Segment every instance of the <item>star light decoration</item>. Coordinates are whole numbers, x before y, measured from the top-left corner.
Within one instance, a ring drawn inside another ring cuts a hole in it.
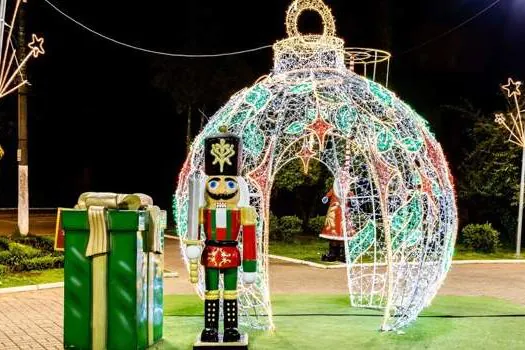
[[[509,141],[521,147],[525,147],[525,123],[523,122],[522,115],[523,110],[520,106],[519,96],[521,96],[521,89],[522,81],[515,81],[510,77],[507,84],[501,86],[502,90],[506,93],[507,97],[513,105],[514,109],[506,114],[502,113],[495,113],[495,122],[507,130],[510,134]]]
[[[274,328],[270,293],[269,256],[269,220],[272,185],[280,170],[291,161],[301,161],[306,173],[312,161],[319,161],[331,172],[344,194],[342,200],[349,294],[353,306],[381,309],[384,314],[382,330],[399,329],[414,321],[421,310],[430,303],[444,279],[451,263],[457,228],[457,214],[451,176],[441,148],[428,128],[427,122],[386,88],[346,68],[344,41],[335,36],[335,24],[329,8],[320,0],[295,0],[288,10],[286,25],[289,37],[274,44],[274,63],[272,72],[258,80],[254,85],[238,92],[212,117],[194,142],[180,177],[175,195],[174,213],[184,257],[188,218],[188,175],[204,170],[204,138],[217,134],[220,126],[227,125],[230,132],[242,138],[242,174],[248,182],[251,206],[257,209],[258,217],[257,233],[258,277],[254,285],[240,285],[239,304],[242,325],[260,329]],[[324,29],[321,35],[302,35],[297,28],[297,19],[306,10],[317,11],[322,18]],[[196,292],[204,296],[205,284],[202,274]]]
[[[20,62],[17,56],[17,49],[12,40],[13,29],[15,28],[15,23],[22,0],[17,0],[15,4],[10,23],[8,25],[5,20],[0,22],[0,99],[17,90],[21,87],[30,84],[23,74],[23,68],[32,58],[37,58],[41,55],[45,54],[44,45],[44,39],[32,33],[32,40],[28,45],[29,50]],[[1,12],[5,14],[6,1],[1,3],[4,7]]]
[[[316,119],[309,125],[308,125],[306,129],[311,131],[316,137],[319,143],[319,150],[322,152],[325,146],[326,137],[331,130],[335,127],[329,123],[325,121],[321,114],[318,114]]]
[[[509,98],[514,96],[516,97],[521,95],[520,86],[521,88],[522,82],[520,81],[514,82],[512,78],[509,78],[508,81],[507,85],[503,85],[502,88],[507,94]]]
[[[305,141],[301,150],[298,154],[298,156],[301,160],[303,164],[303,173],[307,175],[309,171],[309,165],[312,159],[317,153],[318,152],[313,151],[311,147],[310,143],[305,140]]]
[[[29,49],[30,47],[30,52],[34,58],[38,58],[39,55],[44,54],[45,54],[45,51],[43,47],[44,43],[44,38],[40,38],[36,36],[38,35],[32,34],[32,40],[28,45]]]

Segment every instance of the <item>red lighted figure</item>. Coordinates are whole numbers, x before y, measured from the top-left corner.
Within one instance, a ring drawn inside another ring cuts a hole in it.
[[[335,181],[333,187],[322,200],[324,204],[329,203],[329,206],[325,221],[324,227],[319,237],[329,240],[329,249],[328,253],[322,256],[322,260],[331,262],[336,261],[345,261],[344,244],[344,238],[342,218],[341,197],[339,187]]]

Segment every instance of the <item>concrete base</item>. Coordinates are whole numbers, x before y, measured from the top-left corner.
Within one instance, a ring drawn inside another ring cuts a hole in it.
[[[220,350],[224,349],[233,350],[248,350],[248,334],[244,333],[241,333],[241,339],[237,342],[228,342],[226,343],[222,342],[222,334],[219,335],[219,342],[217,343],[202,342],[200,339],[200,334],[197,338],[196,342],[194,343],[193,350],[216,350],[214,349]]]

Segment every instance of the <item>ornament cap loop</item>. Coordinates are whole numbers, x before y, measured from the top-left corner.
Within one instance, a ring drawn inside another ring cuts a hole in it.
[[[322,20],[323,30],[322,36],[335,36],[336,34],[335,21],[330,9],[322,0],[295,0],[290,6],[287,11],[286,24],[287,32],[289,37],[297,37],[302,35],[298,28],[298,22],[299,18],[304,11],[308,10],[316,12],[319,14]]]

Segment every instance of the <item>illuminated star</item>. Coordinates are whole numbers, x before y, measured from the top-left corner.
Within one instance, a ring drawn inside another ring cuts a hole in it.
[[[495,115],[495,122],[500,125],[505,124],[506,118],[505,120],[505,115],[502,113],[498,113],[496,114]]]
[[[39,38],[34,34],[32,34],[32,40],[28,45],[34,58],[36,58],[41,54],[45,54],[45,51],[43,47],[44,42],[44,38]]]
[[[298,154],[298,157],[302,160],[304,173],[306,176],[308,174],[310,161],[315,154],[316,156],[316,152],[312,150],[309,146],[308,142],[305,142],[301,150]]]
[[[423,171],[420,170],[418,171],[421,179],[420,188],[421,192],[424,193],[429,194],[427,195],[432,196],[432,183],[430,179],[428,177]]]
[[[508,78],[508,83],[507,85],[503,85],[502,88],[507,94],[509,98],[514,96],[515,97],[520,96],[521,94],[520,87],[523,83],[519,81],[514,82],[512,78]]]
[[[305,128],[313,132],[316,136],[319,142],[319,148],[321,151],[324,149],[324,145],[326,136],[334,127],[323,119],[319,113],[316,118],[312,123]]]
[[[0,161],[2,159],[4,155],[4,151],[2,147],[1,146],[0,144]]]
[[[258,188],[260,192],[264,193],[268,193],[268,190],[271,185],[270,175],[272,168],[272,156],[274,149],[274,140],[272,139],[269,144],[268,149],[264,157],[259,166],[247,174],[247,175],[254,183]]]
[[[392,166],[384,162],[381,157],[377,151],[372,151],[372,159],[373,169],[377,178],[379,182],[379,190],[383,198],[387,198],[388,194],[388,190],[389,184],[394,174],[394,170]]]

